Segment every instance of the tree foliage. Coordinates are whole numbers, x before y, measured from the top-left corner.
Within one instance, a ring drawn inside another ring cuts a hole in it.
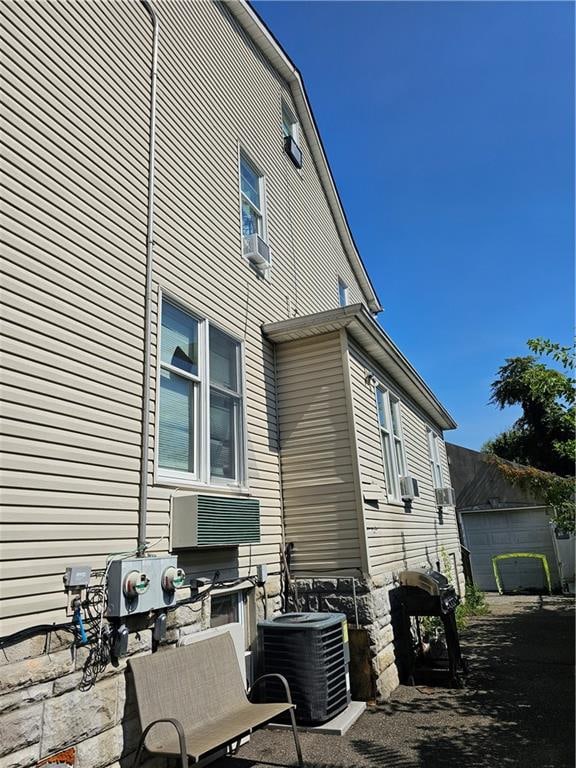
[[[576,393],[573,373],[576,361],[574,347],[564,347],[545,339],[530,339],[527,344],[533,355],[509,358],[498,372],[498,377],[491,385],[491,402],[502,409],[512,405],[520,405],[522,414],[512,427],[486,443],[483,450],[494,455],[492,459],[509,481],[530,491],[553,509],[557,524],[567,530],[574,530],[574,497],[575,413]],[[540,359],[547,356],[561,366],[563,370],[552,367]]]

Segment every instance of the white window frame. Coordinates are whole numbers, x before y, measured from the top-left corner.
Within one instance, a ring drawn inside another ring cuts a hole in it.
[[[349,287],[342,278],[338,277],[338,299],[340,307],[348,306],[350,302],[349,301]]]
[[[240,229],[243,258],[248,259],[244,254],[244,231],[242,211],[242,206],[245,202],[257,215],[260,218],[262,231],[257,233],[267,245],[268,243],[267,221],[266,208],[266,178],[257,163],[253,161],[249,153],[239,144],[238,151],[238,177],[240,204]],[[242,163],[245,162],[258,177],[260,202],[260,209],[255,205],[242,190]]]
[[[443,440],[436,432],[429,427],[427,427],[427,435],[430,465],[433,487],[436,488],[444,488],[443,477],[443,473],[439,442]]]
[[[245,603],[247,599],[246,590],[245,588],[237,589],[231,588],[233,589],[227,589],[215,590],[212,594],[212,598],[225,597],[231,595],[235,595],[237,599],[238,619],[237,623],[238,623],[245,627]],[[212,627],[212,616],[210,616],[210,622]]]
[[[287,123],[290,127],[290,132],[289,134],[297,145],[300,146],[299,140],[300,138],[300,129],[299,122],[295,116],[294,112],[283,97],[281,103],[282,134],[284,139],[288,135],[284,133],[284,124]],[[289,118],[285,122],[285,118]]]
[[[246,412],[245,353],[243,340],[233,333],[196,312],[184,302],[170,293],[159,290],[157,315],[157,361],[156,382],[154,480],[158,485],[231,488],[236,492],[246,490],[247,476],[246,460],[247,452]],[[160,445],[159,434],[160,422],[161,374],[162,368],[195,382],[195,395],[194,472],[184,472],[160,466],[159,457]],[[223,394],[237,398],[235,433],[235,478],[219,478],[211,476],[210,455],[210,392],[212,388]],[[188,315],[198,323],[198,375],[190,374],[161,360],[162,309],[165,301]],[[217,329],[237,343],[237,365],[239,392],[233,392],[220,385],[210,383],[209,356],[209,337],[210,327]]]
[[[389,500],[396,502],[401,502],[400,477],[407,474],[407,466],[404,439],[402,430],[401,401],[384,386],[377,384],[375,392],[376,408],[381,445],[384,474],[386,481],[386,489]],[[385,426],[381,420],[381,411],[378,393],[381,393],[384,413]],[[396,415],[398,434],[394,430],[394,422],[392,416],[393,408]],[[389,477],[389,470],[393,475]]]

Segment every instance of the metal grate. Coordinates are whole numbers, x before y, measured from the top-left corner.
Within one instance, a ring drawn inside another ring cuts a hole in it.
[[[173,504],[172,535],[172,544],[175,548],[235,546],[260,542],[260,500],[252,498],[228,497],[203,494],[194,494],[175,498]]]
[[[297,706],[296,715],[299,722],[308,724],[325,722],[346,707],[349,702],[349,690],[347,672],[348,659],[345,648],[343,625],[345,618],[342,614],[309,614],[311,623],[292,623],[293,616],[307,616],[302,614],[289,614],[274,621],[260,623],[259,628],[263,671],[280,673],[288,680],[294,702]],[[279,683],[271,682],[267,689],[267,699],[271,700],[282,693]]]

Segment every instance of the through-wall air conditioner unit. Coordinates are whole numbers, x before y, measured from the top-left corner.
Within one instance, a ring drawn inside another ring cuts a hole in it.
[[[437,505],[442,507],[447,506],[455,506],[455,493],[453,487],[446,487],[442,488],[436,488],[435,491],[436,501]]]
[[[298,169],[302,168],[302,161],[303,159],[302,152],[298,145],[292,136],[290,134],[284,138],[284,149],[294,164]]]
[[[270,248],[262,238],[257,234],[253,234],[243,237],[243,252],[245,257],[256,267],[262,271],[268,269],[270,265]]]
[[[224,547],[260,543],[260,501],[254,498],[222,496],[207,494],[187,494],[173,497],[171,528],[172,547],[176,549],[206,547]]]
[[[417,479],[412,476],[406,475],[408,476],[400,476],[400,484],[401,496],[403,500],[411,500],[419,496],[419,491]]]

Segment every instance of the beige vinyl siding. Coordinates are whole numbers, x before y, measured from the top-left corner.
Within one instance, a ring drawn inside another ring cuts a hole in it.
[[[364,515],[368,541],[370,572],[374,574],[414,567],[435,567],[441,559],[441,547],[449,555],[456,554],[459,575],[461,570],[460,544],[454,508],[445,509],[441,523],[435,501],[428,449],[426,427],[430,426],[441,432],[425,418],[421,412],[383,373],[351,343],[350,348],[350,363],[356,430],[362,487],[365,500]],[[400,401],[403,440],[408,473],[417,478],[420,496],[414,500],[411,512],[406,511],[404,504],[388,501],[378,417],[374,387],[365,381],[371,374]],[[442,441],[443,473],[447,485],[449,476],[444,445]],[[365,501],[377,500],[378,508]]]
[[[348,404],[345,387],[345,372],[339,332],[327,335],[278,345],[277,356],[279,417],[285,534],[286,541],[294,543],[292,570],[295,575],[325,574],[346,574],[361,567],[361,555],[351,439],[348,416]]]
[[[0,7],[5,43],[3,66],[3,136],[5,141],[3,207],[5,235],[2,268],[3,309],[2,466],[1,614],[4,634],[34,623],[65,620],[61,577],[67,564],[84,562],[101,569],[109,553],[134,549],[137,537],[144,305],[146,197],[151,23],[140,3],[13,2]],[[277,573],[282,534],[273,349],[260,332],[263,323],[338,306],[337,275],[349,283],[351,300],[366,300],[353,275],[302,132],[303,170],[298,173],[282,150],[281,94],[294,109],[285,84],[224,8],[215,3],[155,2],[162,26],[159,68],[157,175],[154,293],[154,330],[160,289],[245,341],[248,492],[262,500],[262,544],[229,552],[187,553],[180,558],[188,572],[212,574],[219,567],[224,577],[252,572],[257,563],[266,563]],[[269,280],[260,279],[241,256],[238,163],[240,144],[266,174],[267,226],[274,260]],[[155,484],[156,336],[154,331],[149,468],[148,540],[161,539],[153,551],[167,551],[171,495],[187,491]],[[295,438],[288,461],[302,449]]]
[[[133,548],[137,532],[137,504],[141,410],[144,265],[141,256],[145,211],[146,127],[126,109],[120,125],[129,133],[132,150],[122,151],[122,132],[107,124],[105,97],[98,96],[107,55],[115,56],[113,41],[103,40],[93,61],[91,83],[85,83],[80,69],[71,68],[61,36],[57,56],[51,20],[55,5],[6,3],[2,6],[4,39],[3,156],[4,163],[2,297],[2,497],[0,545],[1,611],[3,634],[30,624],[65,620],[62,574],[69,563],[87,562],[101,568],[108,553]],[[146,83],[127,80],[126,103],[145,103]],[[151,514],[150,534],[161,530],[155,512]]]

